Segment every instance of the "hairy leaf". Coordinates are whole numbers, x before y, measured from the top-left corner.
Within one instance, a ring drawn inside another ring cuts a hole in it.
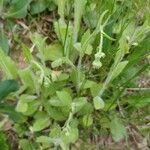
[[[119,141],[123,138],[124,138],[124,137],[126,134],[126,130],[124,126],[119,118],[116,117],[118,116],[114,116],[114,118],[113,116],[110,124],[110,128],[112,136],[114,140],[114,141],[118,142]]]

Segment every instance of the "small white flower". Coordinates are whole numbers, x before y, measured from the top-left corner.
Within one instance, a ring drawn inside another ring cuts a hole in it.
[[[93,63],[92,63],[95,69],[99,69],[102,65],[102,63],[98,60],[94,60]]]

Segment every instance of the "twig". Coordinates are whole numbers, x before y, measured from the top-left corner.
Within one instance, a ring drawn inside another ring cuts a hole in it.
[[[127,91],[145,91],[150,90],[150,88],[126,88]]]

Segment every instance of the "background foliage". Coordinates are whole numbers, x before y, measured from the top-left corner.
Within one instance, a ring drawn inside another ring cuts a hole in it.
[[[11,145],[8,138],[3,132],[6,132],[6,124],[11,121],[11,126],[10,128],[18,139],[16,149],[28,150],[59,149],[67,150],[72,149],[97,149],[105,148],[109,149],[109,145],[100,143],[103,139],[107,138],[121,144],[125,143],[124,149],[132,147],[136,149],[145,148],[149,148],[149,142],[150,130],[149,126],[150,100],[149,68],[150,32],[150,0],[143,1],[139,0],[130,1],[126,0],[39,0],[0,0],[0,11],[1,15],[0,22],[0,66],[1,70],[0,95],[0,106],[1,118],[0,128],[3,131],[0,135],[0,141],[8,150]],[[19,54],[19,60],[15,59]],[[41,25],[42,18],[44,20]],[[90,147],[88,144],[90,140]]]

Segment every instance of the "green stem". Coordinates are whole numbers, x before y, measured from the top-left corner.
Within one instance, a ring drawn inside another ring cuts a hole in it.
[[[78,62],[77,71],[77,93],[81,92],[80,91],[80,87],[81,77],[80,73],[81,75],[80,71],[81,73],[81,68],[82,58],[82,54],[80,53]]]
[[[102,52],[103,44],[103,30],[101,28],[100,38],[99,51],[100,52]]]

